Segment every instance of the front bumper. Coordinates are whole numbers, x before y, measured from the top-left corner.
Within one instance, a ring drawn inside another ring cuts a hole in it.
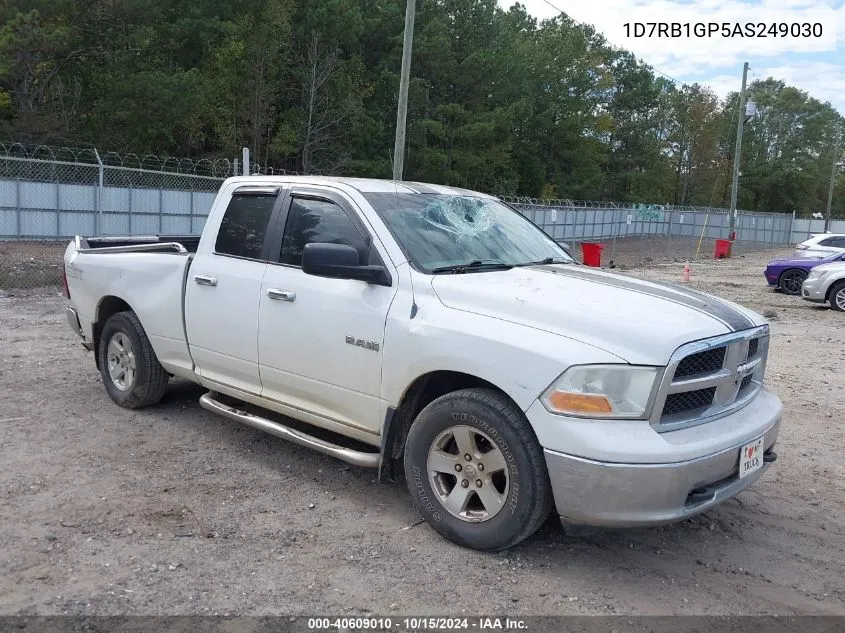
[[[733,497],[759,479],[776,458],[773,448],[779,429],[779,422],[764,434],[764,464],[759,470],[739,480],[738,473],[740,446],[709,456],[683,462],[664,464],[623,464],[598,462],[545,449],[545,455],[557,509],[561,519],[565,524],[611,527],[635,527],[671,523],[691,517]]]
[[[632,527],[663,524],[683,520],[731,498],[759,479],[775,458],[773,449],[780,427],[783,404],[772,392],[762,389],[748,405],[722,418],[687,428],[659,433],[645,421],[599,420],[576,419],[548,414],[540,403],[526,412],[544,451],[557,511],[563,522],[570,525],[609,527]],[[765,458],[762,468],[743,478],[738,477],[740,447],[762,437]]]
[[[801,297],[808,301],[818,303],[825,303],[825,289],[821,278],[808,278],[802,283]]]
[[[766,279],[768,285],[773,286],[777,286],[779,282],[779,278],[777,274],[771,273],[767,270],[764,274],[764,278]]]

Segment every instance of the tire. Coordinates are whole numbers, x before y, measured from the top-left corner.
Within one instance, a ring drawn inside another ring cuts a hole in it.
[[[433,529],[456,544],[478,550],[495,551],[512,547],[533,534],[549,516],[552,506],[551,487],[542,450],[530,425],[522,412],[506,397],[490,389],[467,389],[447,394],[433,401],[421,411],[410,428],[406,443],[404,460],[406,480],[415,506]]]
[[[116,314],[108,319],[101,333],[98,350],[101,374],[106,390],[113,401],[120,406],[129,409],[137,409],[153,405],[159,402],[163,396],[167,385],[168,375],[157,359],[149,340],[134,312],[125,311]]]
[[[780,275],[778,284],[780,289],[784,294],[791,295],[799,295],[801,291],[801,287],[808,274],[807,272],[799,269],[788,269]]]
[[[830,289],[829,300],[830,307],[834,310],[842,312],[845,311],[845,282],[839,282]]]

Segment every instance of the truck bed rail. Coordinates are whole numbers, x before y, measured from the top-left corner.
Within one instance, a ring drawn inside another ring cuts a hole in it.
[[[107,236],[89,237],[75,236],[76,249],[81,252],[99,253],[165,252],[173,252],[183,254],[196,252],[199,242],[199,236]]]

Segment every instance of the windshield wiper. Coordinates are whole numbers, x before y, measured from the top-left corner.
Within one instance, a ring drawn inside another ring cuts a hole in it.
[[[544,259],[539,261],[527,262],[519,264],[515,265],[521,267],[536,265],[563,264],[569,264],[570,261],[560,258],[548,257]]]
[[[443,266],[435,268],[431,271],[433,274],[448,273],[452,273],[456,274],[465,273],[469,271],[484,270],[506,270],[514,267],[499,260],[474,260],[467,263],[457,264],[447,266]]]

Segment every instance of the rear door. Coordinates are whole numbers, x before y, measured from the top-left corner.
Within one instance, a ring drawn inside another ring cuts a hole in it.
[[[273,241],[269,227],[274,226],[284,198],[284,187],[241,186],[234,191],[217,227],[208,224],[204,231],[216,233],[216,240],[203,240],[190,268],[187,281],[185,312],[187,334],[191,353],[199,374],[203,379],[259,395],[261,388],[258,366],[258,316],[261,287]]]

